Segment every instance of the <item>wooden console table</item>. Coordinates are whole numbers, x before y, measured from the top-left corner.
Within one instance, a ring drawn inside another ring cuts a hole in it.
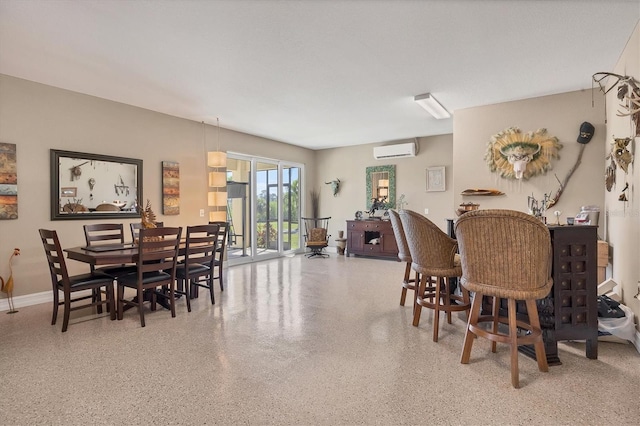
[[[592,359],[597,359],[598,343],[597,290],[597,226],[578,225],[572,226],[554,226],[548,226],[551,234],[553,253],[552,278],[554,283],[550,294],[544,299],[537,301],[546,354],[549,365],[560,365],[557,342],[565,340],[586,340],[586,357]],[[535,358],[535,352],[532,347],[523,346],[520,351]]]
[[[397,259],[398,253],[398,249],[392,226],[390,221],[382,220],[347,220],[347,255],[357,255]],[[377,241],[379,244],[372,244],[371,241]]]

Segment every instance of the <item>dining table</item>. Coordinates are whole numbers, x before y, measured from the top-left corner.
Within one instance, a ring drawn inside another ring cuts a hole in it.
[[[131,243],[124,243],[120,244],[106,244],[87,246],[81,246],[64,249],[62,250],[67,253],[67,258],[95,266],[134,264],[138,262],[138,245]],[[180,243],[179,250],[179,255],[184,255],[186,250],[186,239]],[[169,307],[159,300],[158,303],[169,310]],[[197,293],[192,294],[191,299],[199,297]]]
[[[136,263],[138,259],[138,246],[131,243],[125,243],[121,244],[108,244],[92,246],[81,246],[64,249],[63,251],[67,253],[67,258],[89,264],[95,266],[114,265],[119,264]]]

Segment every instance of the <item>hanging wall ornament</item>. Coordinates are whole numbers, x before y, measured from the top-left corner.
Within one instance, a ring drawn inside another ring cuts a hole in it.
[[[626,191],[627,191],[629,187],[629,185],[627,182],[624,188],[619,196],[618,200],[621,201],[625,202],[628,201],[625,190]]]
[[[611,143],[612,146],[610,155],[618,166],[626,173],[628,173],[628,167],[633,161],[633,157],[627,148],[632,139],[630,138],[614,138],[614,142]]]
[[[593,81],[599,85],[601,91],[605,94],[617,87],[617,92],[616,96],[620,102],[616,115],[620,117],[630,116],[635,129],[635,137],[640,136],[640,87],[637,81],[632,76],[623,75],[607,72],[597,72],[592,77]],[[607,89],[607,83],[610,83],[609,87]],[[608,81],[610,77],[612,81]]]
[[[612,157],[611,156],[609,166],[607,166],[605,173],[605,186],[608,192],[611,192],[612,189],[615,184],[616,180],[616,171],[617,167]]]
[[[562,147],[557,138],[547,135],[546,129],[541,129],[524,133],[516,127],[510,127],[492,137],[487,147],[485,159],[490,170],[499,173],[501,177],[508,179],[526,179],[541,174],[552,168],[550,158],[559,158],[559,151]]]

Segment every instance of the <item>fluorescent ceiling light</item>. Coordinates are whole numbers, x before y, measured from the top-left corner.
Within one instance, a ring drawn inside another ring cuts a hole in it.
[[[451,114],[429,93],[424,94],[415,96],[414,101],[417,103],[428,112],[436,119],[443,119],[451,117]]]

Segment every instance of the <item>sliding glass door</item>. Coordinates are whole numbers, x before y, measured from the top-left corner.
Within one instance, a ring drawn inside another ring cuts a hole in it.
[[[228,259],[231,264],[247,262],[281,256],[287,253],[299,251],[302,245],[299,229],[301,205],[302,166],[269,159],[251,157],[228,153],[228,191],[229,195],[228,214],[231,229],[229,242]]]

